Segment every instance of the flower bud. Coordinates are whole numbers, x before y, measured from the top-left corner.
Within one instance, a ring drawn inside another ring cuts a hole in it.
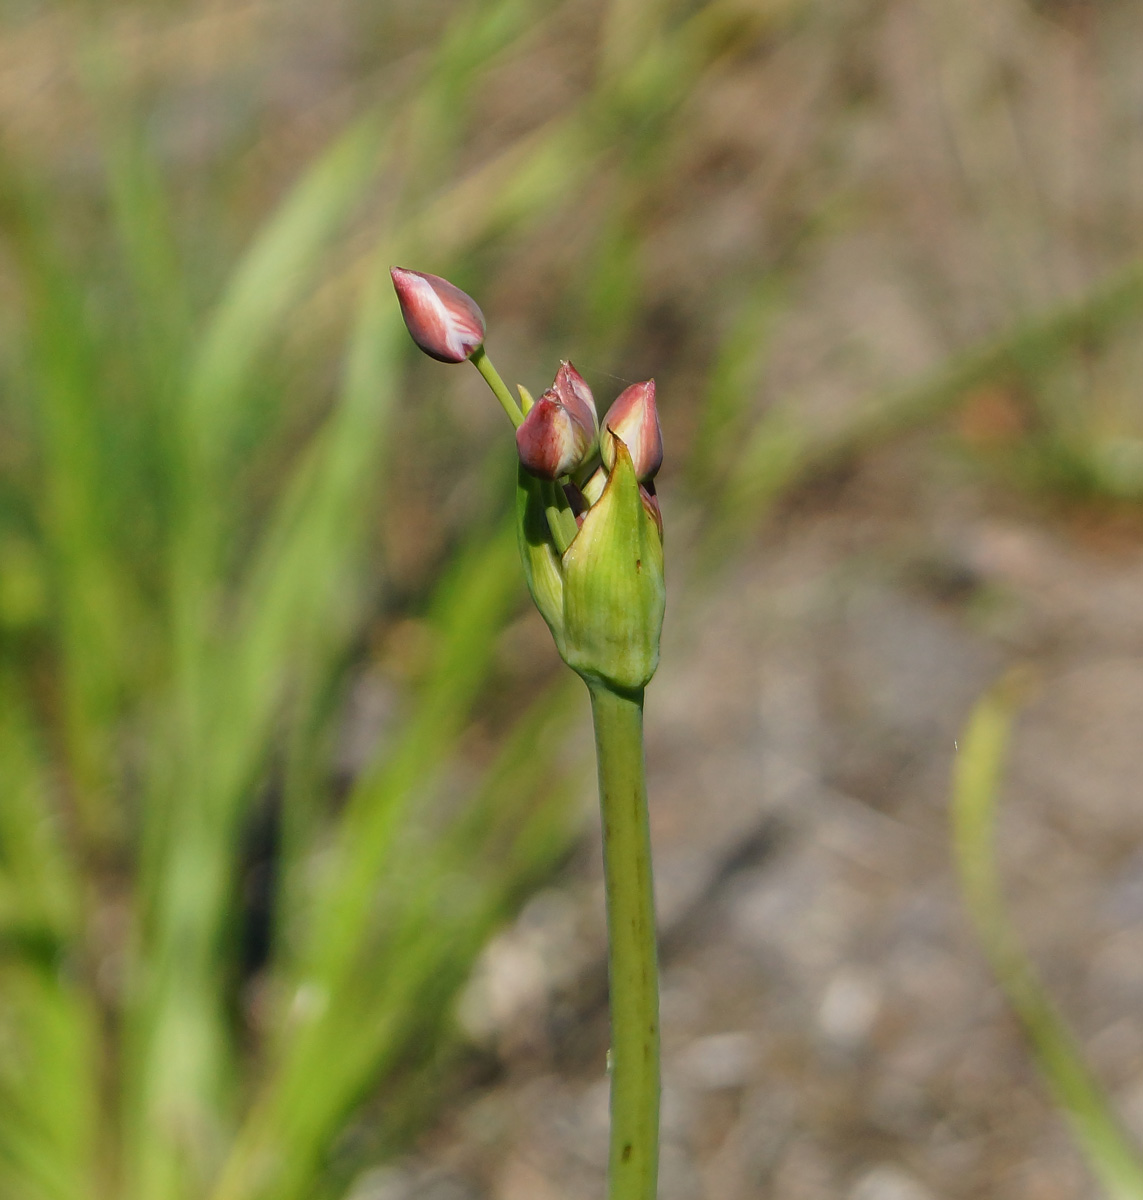
[[[561,364],[552,387],[564,407],[585,427],[590,427],[594,435],[598,430],[598,417],[592,393],[586,382],[570,362],[564,360]]]
[[[431,274],[393,267],[391,275],[406,325],[414,341],[425,353],[442,362],[457,363],[465,361],[484,343],[485,324],[482,312],[473,299],[445,279]]]
[[[594,408],[587,392],[587,401],[564,376],[563,396],[556,386],[546,391],[530,409],[515,434],[521,464],[532,474],[544,479],[554,480],[580,467],[595,453],[597,431],[594,422]],[[557,375],[557,386],[562,382]]]
[[[616,455],[615,442],[619,438],[628,448],[637,479],[644,483],[653,478],[661,466],[663,454],[662,438],[655,401],[655,383],[652,380],[632,385],[623,391],[611,406],[603,421],[600,442],[601,455],[608,472],[613,469]]]

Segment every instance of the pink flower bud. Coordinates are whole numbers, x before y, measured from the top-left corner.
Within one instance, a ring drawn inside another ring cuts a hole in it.
[[[442,362],[457,363],[465,361],[482,345],[485,334],[485,324],[482,312],[473,299],[446,280],[435,275],[393,267],[391,275],[406,325],[414,341],[425,353]]]
[[[592,430],[594,434],[598,429],[598,418],[592,393],[586,382],[570,362],[563,360],[557,373],[553,387],[560,401],[580,424]]]
[[[655,383],[652,380],[632,385],[623,391],[615,401],[603,419],[600,446],[603,463],[609,471],[613,469],[615,460],[615,438],[621,439],[628,448],[637,478],[641,483],[652,479],[661,466],[663,454],[662,438],[655,401]]]
[[[570,408],[563,403],[555,387],[544,392],[529,411],[515,433],[521,463],[527,471],[539,477],[554,480],[574,470],[585,462],[594,451],[596,435],[593,423],[584,423],[577,408]]]

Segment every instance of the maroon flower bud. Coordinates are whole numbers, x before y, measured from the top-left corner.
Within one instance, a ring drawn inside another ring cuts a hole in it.
[[[542,478],[554,480],[580,467],[594,452],[596,437],[594,424],[584,421],[577,407],[567,407],[554,386],[542,394],[529,411],[515,433],[521,463],[527,471]]]
[[[557,373],[553,387],[560,401],[583,427],[590,427],[594,434],[598,429],[598,417],[592,393],[586,382],[570,362],[563,360]]]
[[[414,341],[425,353],[442,362],[457,363],[465,361],[482,345],[485,334],[485,324],[482,312],[473,299],[445,279],[435,275],[393,267],[391,275],[406,325]]]
[[[600,446],[603,462],[609,471],[613,469],[615,458],[615,438],[621,439],[628,448],[637,478],[642,483],[654,477],[661,465],[663,454],[662,438],[655,401],[655,383],[651,380],[632,385],[623,391],[615,401],[603,419]]]

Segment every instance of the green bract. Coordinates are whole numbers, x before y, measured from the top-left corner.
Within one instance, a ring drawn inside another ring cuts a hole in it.
[[[522,465],[518,469],[516,514],[518,545],[528,587],[534,602],[549,627],[561,655],[566,660],[563,635],[563,599],[564,587],[562,567],[546,516],[541,482],[526,471]]]
[[[644,687],[656,671],[665,601],[662,542],[656,526],[643,501],[627,447],[616,438],[617,455],[602,495],[587,511],[581,527],[561,559],[556,550],[538,484],[521,470],[517,509],[519,542],[529,588],[565,662],[585,679],[601,681],[627,692]]]

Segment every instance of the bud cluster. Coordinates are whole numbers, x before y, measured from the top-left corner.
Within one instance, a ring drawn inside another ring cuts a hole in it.
[[[517,521],[521,554],[529,589],[566,662],[587,679],[596,679],[621,689],[641,689],[655,672],[664,604],[662,520],[653,480],[662,463],[663,449],[653,380],[630,385],[618,396],[600,423],[590,387],[570,362],[562,362],[551,385],[536,401],[521,387],[524,409],[521,413],[484,353],[485,320],[470,296],[438,276],[393,267],[391,273],[405,322],[414,341],[425,353],[445,363],[473,360],[507,409],[515,427],[518,456]]]

